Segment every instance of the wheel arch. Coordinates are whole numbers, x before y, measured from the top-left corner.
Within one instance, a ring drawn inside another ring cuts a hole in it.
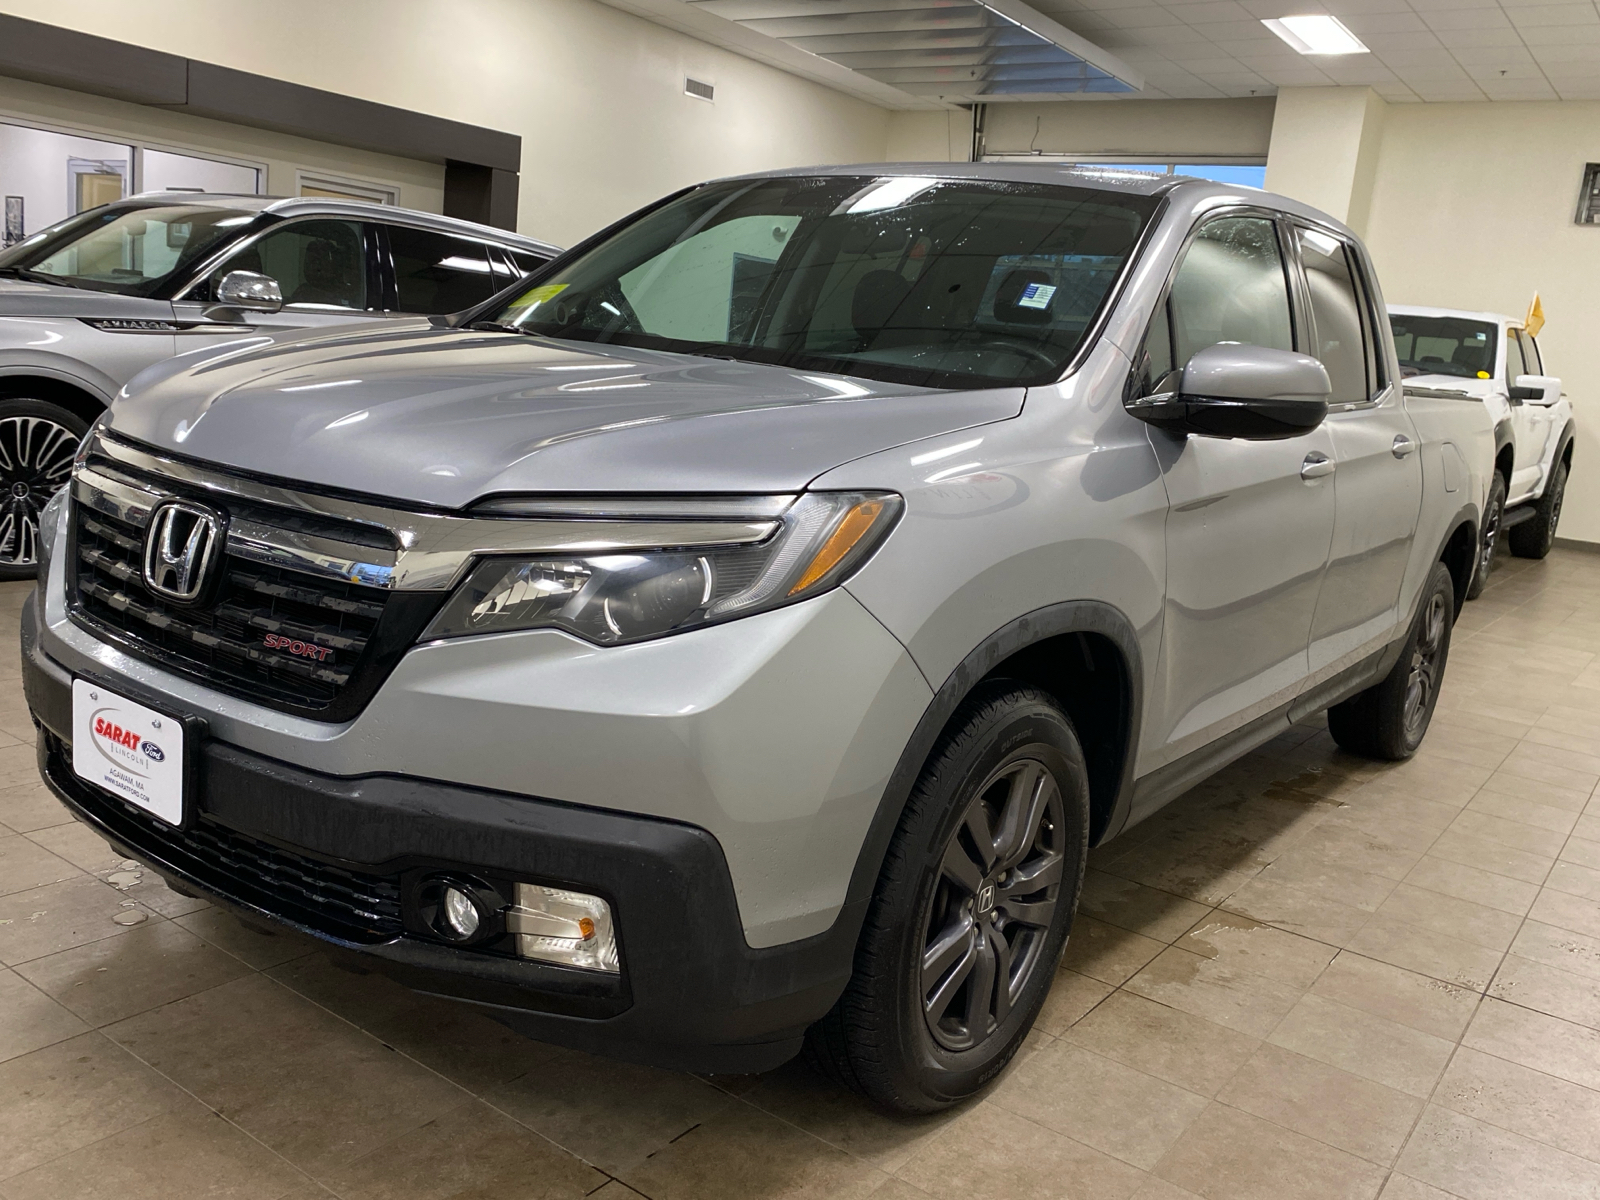
[[[890,840],[925,762],[962,701],[983,682],[1006,677],[1040,688],[1056,698],[1074,722],[1085,753],[1091,793],[1091,844],[1098,844],[1117,829],[1127,810],[1142,704],[1142,658],[1134,626],[1119,609],[1099,601],[1067,601],[1030,612],[995,631],[965,657],[937,689],[891,775],[857,859],[848,890],[846,908],[864,909],[874,890]]]
[[[29,397],[56,403],[91,425],[109,406],[109,399],[97,389],[81,380],[36,367],[24,367],[11,370],[0,369],[0,398]]]
[[[1456,514],[1441,544],[1438,552],[1430,562],[1443,562],[1451,574],[1455,599],[1455,611],[1458,616],[1466,600],[1466,594],[1476,568],[1479,556],[1478,525],[1471,508],[1465,508]]]

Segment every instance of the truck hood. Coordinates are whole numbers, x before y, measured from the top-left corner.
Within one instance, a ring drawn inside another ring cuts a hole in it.
[[[61,318],[88,317],[127,317],[171,320],[173,311],[170,302],[81,288],[0,277],[0,317],[38,317]]]
[[[134,378],[111,409],[109,429],[152,446],[229,467],[410,502],[456,508],[493,494],[528,492],[753,492],[798,490],[829,469],[868,453],[1019,414],[1025,390],[937,391],[800,370],[653,351],[432,327],[424,321],[404,321],[307,334],[250,338],[168,361]]]

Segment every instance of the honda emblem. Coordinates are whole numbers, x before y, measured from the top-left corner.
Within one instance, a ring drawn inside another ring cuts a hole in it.
[[[153,513],[145,544],[143,578],[146,585],[160,597],[180,602],[193,602],[204,592],[223,534],[223,518],[209,510],[180,500],[158,506]]]

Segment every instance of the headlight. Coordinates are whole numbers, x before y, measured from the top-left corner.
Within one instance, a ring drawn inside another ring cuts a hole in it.
[[[842,582],[879,544],[901,512],[901,498],[895,494],[807,493],[783,514],[778,532],[752,545],[653,550],[610,554],[486,560],[475,569],[422,636],[427,639],[547,627],[561,628],[600,645],[635,641],[754,613],[813,596]]]

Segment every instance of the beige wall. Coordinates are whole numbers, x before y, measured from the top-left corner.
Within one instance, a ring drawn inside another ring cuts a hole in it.
[[[1076,100],[1043,104],[993,103],[987,107],[985,145],[989,153],[1026,152],[1034,148],[1046,154],[1126,154],[1137,157],[1164,156],[1202,161],[1234,157],[1258,157],[1267,155],[1273,126],[1274,100],[1269,97],[1222,100],[1178,101],[1156,100]]]
[[[1362,232],[1367,218],[1379,156],[1387,104],[1367,87],[1284,88],[1277,98],[1265,184],[1268,190],[1301,199]]]
[[[1600,161],[1600,101],[1498,103],[1441,103],[1388,106],[1366,233],[1388,301],[1524,314],[1535,289],[1541,294],[1548,323],[1539,338],[1547,369],[1562,377],[1579,425],[1573,473],[1559,532],[1564,537],[1600,543],[1600,363],[1591,340],[1600,326],[1600,227],[1575,225],[1573,217],[1585,162]]]
[[[296,195],[296,170],[301,169],[398,186],[400,205],[425,211],[441,211],[444,170],[441,165],[355,150],[323,143],[0,77],[0,121],[81,131],[106,138],[246,161],[267,167],[266,193]]]
[[[970,110],[920,111],[911,110],[890,112],[887,130],[887,147],[883,160],[891,162],[964,162],[969,160],[972,142],[972,115]]]
[[[523,138],[520,229],[565,244],[678,186],[713,176],[780,166],[882,159],[887,143],[888,111],[588,0],[278,0],[269,6],[243,0],[0,0],[0,11],[329,90],[517,133]],[[716,84],[715,104],[684,96],[685,73]]]

